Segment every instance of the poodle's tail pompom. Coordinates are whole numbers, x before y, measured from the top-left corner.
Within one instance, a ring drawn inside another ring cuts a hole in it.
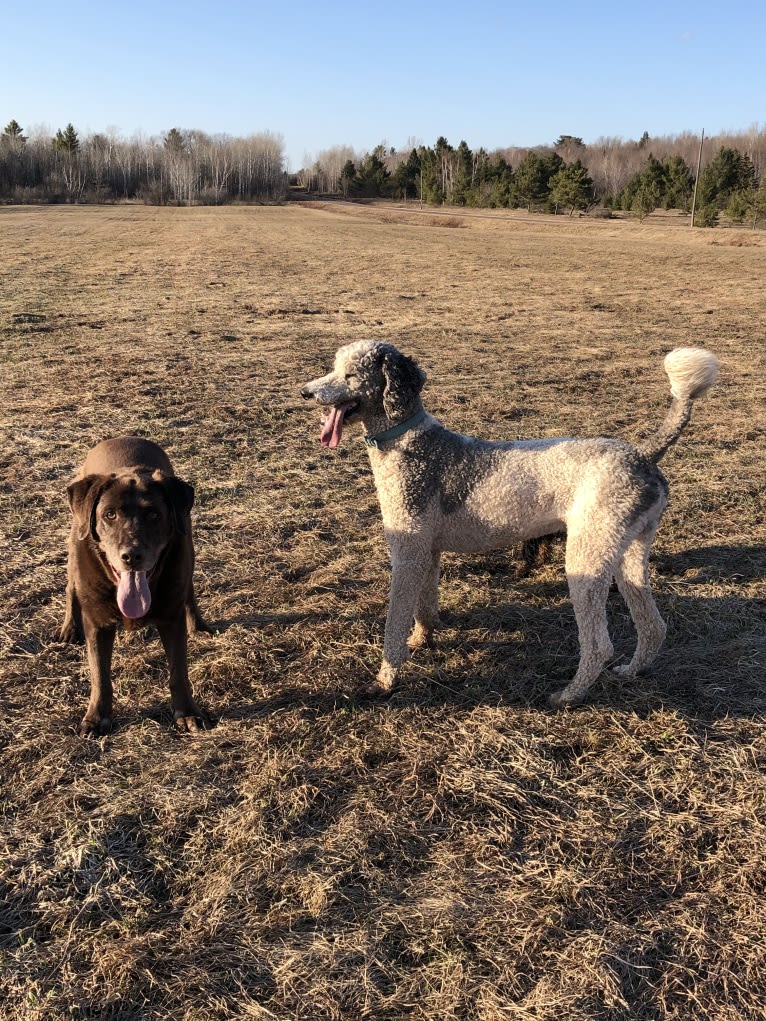
[[[719,367],[719,361],[713,354],[702,348],[696,347],[679,347],[668,353],[664,360],[664,368],[669,378],[673,397],[683,402],[692,401],[704,395],[717,380]]]
[[[674,348],[664,359],[664,368],[669,378],[673,400],[671,407],[654,438],[638,446],[639,450],[656,464],[677,440],[690,420],[694,401],[712,387],[718,377],[719,361],[713,354],[699,347]]]

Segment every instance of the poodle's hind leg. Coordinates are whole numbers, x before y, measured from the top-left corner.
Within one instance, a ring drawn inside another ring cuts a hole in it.
[[[583,521],[581,529],[568,537],[566,556],[566,573],[578,630],[580,658],[576,675],[564,689],[551,695],[548,703],[554,707],[579,704],[613,655],[613,647],[607,630],[606,603],[613,573],[616,553],[611,542],[608,549],[599,549],[593,545],[592,535],[595,530],[590,528],[587,521]]]
[[[577,671],[574,677],[564,689],[550,696],[549,704],[554,707],[577,705],[582,702],[589,688],[598,677],[613,654],[613,648],[608,632],[605,607],[611,578],[611,571],[608,567],[602,576],[580,576],[569,579],[569,588],[577,623],[580,648],[580,658]]]
[[[615,668],[615,673],[631,678],[648,667],[656,656],[665,638],[666,626],[656,605],[650,588],[648,566],[650,549],[656,530],[654,526],[646,530],[632,541],[623,555],[615,572],[618,588],[627,605],[637,631],[637,646],[631,661]]]

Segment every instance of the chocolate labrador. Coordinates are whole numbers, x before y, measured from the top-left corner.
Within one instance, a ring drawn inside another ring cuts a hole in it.
[[[209,721],[194,701],[188,677],[187,654],[187,631],[211,631],[198,612],[193,586],[194,551],[190,526],[190,512],[194,498],[194,487],[176,477],[166,453],[157,445],[140,437],[126,436],[103,441],[89,452],[77,478],[66,490],[73,517],[69,543],[65,618],[59,635],[63,641],[85,640],[91,679],[90,701],[79,731],[83,737],[101,736],[112,727],[111,663],[116,627],[121,622],[130,630],[149,624],[156,625],[169,662],[171,700],[175,724],[182,731],[197,731]]]

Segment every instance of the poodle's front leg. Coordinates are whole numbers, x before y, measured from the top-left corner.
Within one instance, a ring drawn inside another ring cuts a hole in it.
[[[385,628],[383,659],[377,678],[367,689],[370,694],[387,693],[393,688],[399,670],[410,654],[407,642],[411,629],[416,605],[428,570],[431,565],[430,553],[420,549],[404,548],[392,548],[392,573],[389,604]]]

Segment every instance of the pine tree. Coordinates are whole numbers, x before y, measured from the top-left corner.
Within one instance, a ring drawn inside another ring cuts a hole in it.
[[[70,121],[67,125],[63,132],[59,129],[53,139],[53,144],[54,148],[72,157],[79,151],[80,145],[78,134]]]
[[[397,193],[406,200],[410,196],[417,196],[420,188],[420,172],[421,162],[417,149],[412,149],[407,160],[399,164],[393,176],[394,185]]]
[[[172,127],[164,139],[163,144],[165,149],[172,154],[181,154],[186,148],[186,143],[182,132],[177,127]]]
[[[715,157],[701,173],[698,188],[699,216],[694,218],[698,224],[704,226],[714,226],[719,213],[728,206],[734,194],[741,191],[746,192],[754,189],[756,178],[755,169],[749,157],[733,148],[721,147]]]
[[[520,163],[514,174],[514,187],[515,203],[520,206],[524,204],[530,212],[534,205],[541,202],[548,196],[548,172],[544,161],[537,153],[530,151]]]
[[[354,162],[348,159],[341,170],[340,179],[343,196],[347,198],[353,187],[356,176],[356,170]]]
[[[372,153],[366,155],[358,168],[356,177],[361,193],[368,196],[381,196],[386,194],[389,189],[390,174],[383,161],[385,154],[382,146],[378,146]]]
[[[593,183],[579,159],[561,168],[551,179],[550,202],[570,209],[570,218],[576,209],[587,209],[593,198]]]
[[[667,158],[663,161],[664,169],[664,175],[665,191],[663,204],[665,209],[680,209],[688,212],[690,208],[694,181],[691,171],[681,156],[675,155]]]
[[[650,153],[643,168],[635,173],[630,179],[617,197],[616,205],[625,210],[635,212],[641,221],[662,204],[666,193],[667,183],[666,167]]]
[[[15,145],[22,144],[28,139],[23,134],[23,130],[16,120],[12,119],[6,126],[3,131],[3,136],[9,140]]]
[[[728,203],[724,210],[724,215],[733,223],[741,224],[750,221],[753,231],[756,227],[759,219],[766,214],[766,172],[762,176],[759,187],[754,179],[750,187],[741,188],[732,193]]]

